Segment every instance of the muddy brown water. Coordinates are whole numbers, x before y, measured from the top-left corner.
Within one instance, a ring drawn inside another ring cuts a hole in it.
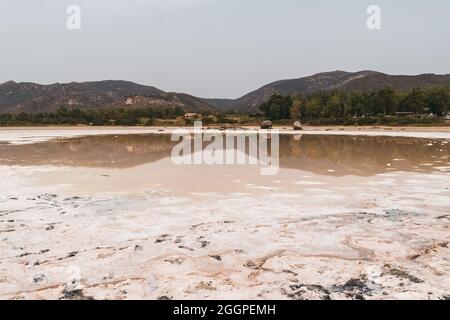
[[[418,138],[386,137],[314,135],[280,135],[280,168],[301,170],[316,174],[333,176],[354,175],[364,176],[382,173],[389,171],[404,171],[431,172],[435,170],[445,170],[450,164],[450,144],[445,140],[437,140]],[[40,143],[21,145],[0,145],[0,165],[34,166],[49,165],[74,167],[124,169],[165,160],[170,166],[170,159],[172,148],[178,142],[173,142],[170,135],[143,134],[139,135],[124,135],[92,136],[80,138],[54,140]]]

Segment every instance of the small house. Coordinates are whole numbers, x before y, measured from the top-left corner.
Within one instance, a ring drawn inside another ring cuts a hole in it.
[[[201,114],[195,113],[187,113],[184,115],[184,119],[190,121],[195,120],[201,118]]]

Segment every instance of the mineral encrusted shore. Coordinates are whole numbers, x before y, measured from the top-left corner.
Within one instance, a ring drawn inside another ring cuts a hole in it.
[[[184,196],[163,192],[79,195],[62,192],[56,187],[45,192],[23,172],[44,169],[16,168],[6,174],[3,170],[0,205],[0,299],[122,299],[143,298],[147,299],[170,298],[193,299],[197,298],[358,299],[448,299],[450,290],[450,269],[448,176],[444,174],[420,175],[421,185],[411,173],[401,173],[354,179],[354,183],[350,186],[336,178],[328,188],[309,188],[302,195],[261,190],[256,193],[219,195],[208,193]]]
[[[173,170],[161,156],[151,163],[144,157],[144,163],[105,166],[106,162],[121,154],[126,161],[140,156],[144,150],[139,143],[118,142],[106,148],[103,140],[88,139],[89,148],[80,149],[80,143],[56,142],[65,144],[64,149],[52,144],[49,148],[16,148],[9,158],[3,152],[0,171],[0,299],[356,299],[450,299],[450,209],[448,140],[401,141],[398,149],[394,143],[379,142],[393,157],[400,149],[406,157],[387,160],[372,150],[377,161],[366,161],[365,166],[354,167],[351,157],[342,162],[337,151],[334,158],[320,158],[321,149],[309,149],[310,158],[304,157],[301,162],[309,171],[287,163],[275,177],[262,179],[249,168],[204,172],[211,169],[191,167]],[[24,130],[9,137],[9,142],[20,144],[67,136],[67,132],[47,131],[45,136]],[[27,163],[21,162],[21,155],[53,149],[54,156],[30,157]],[[408,158],[407,145],[420,143],[418,163]],[[80,150],[90,153],[89,161],[74,162],[73,155],[82,156]],[[345,150],[362,153],[358,143],[345,144]],[[97,162],[97,146],[110,152]],[[321,159],[320,170],[312,171],[318,163],[309,159]],[[371,168],[381,160],[382,168]],[[69,135],[81,135],[74,128]],[[157,146],[156,151],[164,153],[166,149]]]

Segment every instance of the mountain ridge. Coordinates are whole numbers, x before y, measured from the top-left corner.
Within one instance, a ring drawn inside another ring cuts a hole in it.
[[[237,99],[202,99],[206,102],[222,110],[249,111],[257,111],[259,105],[267,100],[272,94],[291,95],[307,95],[318,92],[337,90],[348,91],[357,91],[368,92],[378,90],[388,86],[398,90],[408,90],[419,87],[424,87],[438,85],[446,85],[450,86],[450,74],[440,75],[430,73],[415,75],[391,75],[380,72],[368,70],[354,72],[338,71],[317,73],[311,76],[276,81],[263,86]]]
[[[241,112],[256,112],[260,104],[268,100],[273,94],[288,95],[307,95],[318,92],[323,92],[335,90],[368,92],[378,90],[388,86],[398,90],[409,90],[415,88],[441,85],[450,86],[450,74],[441,75],[430,73],[415,75],[391,75],[376,71],[366,70],[355,72],[338,71],[324,72],[301,78],[279,80],[265,85],[236,99],[214,99],[200,98],[184,93],[166,92],[155,87],[135,83],[130,81],[116,80],[58,83],[43,85],[30,82],[20,82],[8,81],[0,84],[0,113],[11,112],[51,112],[62,106],[87,110],[93,109],[131,107],[142,108],[181,108],[187,112],[209,112],[233,110]]]
[[[56,111],[59,107],[78,108],[84,110],[94,109],[127,107],[148,108],[181,108],[187,112],[217,111],[217,109],[197,97],[182,93],[166,92],[152,86],[147,86],[124,80],[105,80],[101,81],[58,83],[43,85],[30,82],[20,82],[8,81],[0,85],[0,112],[30,112],[34,113]]]

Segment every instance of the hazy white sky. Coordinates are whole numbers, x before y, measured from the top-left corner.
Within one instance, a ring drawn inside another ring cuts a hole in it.
[[[275,80],[300,77],[323,71],[342,70],[353,71],[370,69],[394,74],[450,73],[450,0],[310,0],[55,0],[0,0],[0,82],[9,80],[45,83],[113,79],[124,79],[155,86],[167,91],[184,92],[203,97],[221,97],[234,98]],[[366,28],[366,8],[372,4],[380,5],[382,12],[382,31],[371,31]],[[81,7],[81,30],[69,31],[66,27],[66,9],[71,3]]]

